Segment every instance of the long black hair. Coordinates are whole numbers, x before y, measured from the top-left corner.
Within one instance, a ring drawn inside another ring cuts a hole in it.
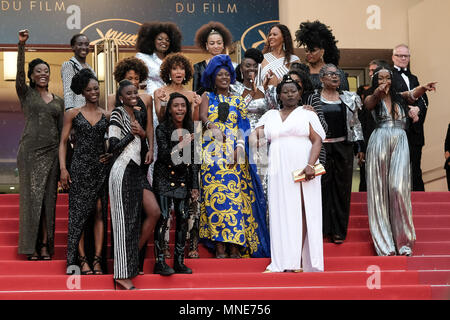
[[[292,55],[294,55],[294,49],[292,37],[291,33],[289,29],[286,25],[280,24],[276,24],[272,26],[271,26],[268,34],[270,34],[270,31],[275,27],[276,27],[281,31],[283,39],[285,55],[285,63],[290,66],[290,60]],[[265,46],[263,49],[262,53],[266,53],[271,51],[272,50],[267,40]]]
[[[388,71],[391,77],[391,81],[392,81],[391,85],[389,89],[389,94],[391,98],[392,103],[391,112],[392,117],[395,119],[396,111],[395,104],[398,104],[401,109],[402,107],[406,115],[407,113],[405,102],[401,95],[397,93],[393,87],[393,72],[391,68],[386,66],[381,66],[383,67],[378,67],[374,72],[372,79],[371,89],[370,87],[368,95],[372,95],[377,87],[379,86],[379,72],[383,70],[384,70]],[[379,105],[381,105],[381,101],[380,100]]]
[[[186,106],[186,113],[183,120],[183,128],[187,130],[191,133],[193,132],[193,122],[192,117],[191,104],[186,96],[180,93],[176,92],[175,92],[171,94],[170,94],[166,109],[162,120],[163,123],[170,127],[174,127],[174,125],[172,117],[170,113],[170,109],[173,103],[173,100],[177,98],[182,98],[185,100]]]

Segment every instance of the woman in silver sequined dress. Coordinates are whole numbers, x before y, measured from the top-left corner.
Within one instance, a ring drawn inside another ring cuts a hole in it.
[[[244,55],[244,58],[239,66],[240,78],[235,83],[230,85],[232,93],[237,96],[242,96],[247,105],[248,112],[247,116],[249,120],[252,132],[253,131],[264,113],[269,110],[269,106],[266,100],[263,87],[256,86],[255,79],[257,79],[258,68],[264,57],[261,51],[252,47],[246,51]],[[259,150],[258,154],[254,154],[254,160],[258,167],[258,174],[264,189],[264,192],[267,196],[267,154],[263,155],[262,156],[263,150]]]
[[[413,223],[411,203],[411,178],[408,143],[405,128],[408,122],[418,122],[418,108],[407,105],[411,104],[427,91],[435,90],[435,83],[430,83],[425,86],[421,86],[411,91],[398,94],[391,90],[392,72],[385,68],[378,68],[373,76],[372,88],[376,88],[373,93],[365,99],[364,107],[374,114],[377,125],[369,140],[367,150],[367,162],[366,167],[369,226],[377,254],[381,256],[389,256],[398,254],[410,256],[416,239],[415,231]]]

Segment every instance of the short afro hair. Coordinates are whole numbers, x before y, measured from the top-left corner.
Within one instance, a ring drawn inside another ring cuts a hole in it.
[[[88,37],[84,34],[82,33],[78,33],[80,34],[76,34],[73,36],[72,37],[70,41],[70,44],[72,48],[75,44],[78,38],[83,36],[87,38],[89,42],[89,40]]]
[[[119,82],[124,79],[125,79],[126,73],[132,70],[139,75],[140,82],[145,81],[148,77],[149,72],[147,67],[145,63],[141,60],[135,57],[128,57],[118,62],[115,68],[114,73],[114,77],[117,82]]]
[[[224,44],[224,48],[229,47],[232,43],[232,35],[230,31],[226,28],[224,24],[216,21],[210,21],[210,22],[200,27],[197,31],[194,38],[195,44],[203,50],[207,52],[206,46],[207,40],[212,31],[214,31],[218,33],[222,36]]]
[[[181,51],[181,47],[182,35],[180,30],[176,24],[169,22],[161,22],[157,21],[155,22],[150,22],[142,24],[139,30],[136,45],[136,49],[140,52],[147,54],[153,54],[155,50],[155,40],[158,35],[163,32],[167,34],[170,40],[170,44],[166,54],[168,54]]]
[[[256,63],[261,64],[264,59],[264,57],[262,53],[259,49],[254,48],[250,48],[244,52],[244,59],[249,58],[249,59],[253,59]]]
[[[183,67],[185,71],[185,77],[182,83],[184,85],[189,82],[192,78],[193,74],[193,68],[191,62],[183,54],[179,53],[173,53],[165,57],[162,63],[160,69],[160,74],[161,78],[166,84],[170,84],[172,81],[170,77],[170,73],[173,66],[177,66],[178,65]]]
[[[324,54],[323,59],[326,64],[330,63],[338,66],[340,58],[340,52],[336,45],[338,41],[335,38],[332,32],[332,29],[324,24],[317,20],[313,22],[308,21],[301,23],[299,29],[295,32],[296,40],[299,46],[306,46],[310,50],[317,48],[324,49]]]
[[[73,76],[70,88],[74,93],[78,95],[82,94],[83,90],[86,88],[90,81],[92,79],[98,82],[98,80],[96,76],[88,69],[85,68],[81,70],[78,73]]]

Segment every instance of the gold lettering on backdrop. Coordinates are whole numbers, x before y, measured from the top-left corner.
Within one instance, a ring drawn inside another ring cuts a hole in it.
[[[228,13],[237,13],[237,8],[236,4],[230,5],[232,4],[228,4],[228,5],[227,9]]]
[[[243,50],[246,51],[248,47],[249,48],[252,47],[252,48],[256,48],[262,44],[266,43],[266,34],[258,27],[260,27],[267,24],[268,25],[272,24],[279,23],[279,20],[274,20],[270,21],[265,21],[254,25],[249,28],[242,34],[241,41],[241,45]],[[248,34],[255,29],[257,29],[257,31],[261,38],[261,40],[248,45],[246,44],[245,39]]]
[[[13,9],[15,11],[20,11],[22,8],[22,1],[8,1],[2,0],[1,3],[1,11],[8,11],[11,9]]]
[[[65,6],[64,1],[56,1],[53,3],[49,1],[30,1],[30,5],[29,7],[30,11],[34,11],[37,10],[43,12],[48,12],[65,11]]]
[[[183,3],[179,2],[177,2],[176,5],[176,11],[177,13],[181,13],[185,11],[185,5]],[[186,11],[191,14],[195,12],[195,3],[189,4],[190,3],[186,3]]]
[[[55,11],[65,11],[65,7],[64,2],[58,3],[57,1],[55,4]]]
[[[224,4],[218,3],[206,2],[204,3],[203,4],[203,13],[211,14],[212,13],[217,13],[221,14],[230,13],[236,13],[238,12],[236,4],[227,3],[226,5]]]

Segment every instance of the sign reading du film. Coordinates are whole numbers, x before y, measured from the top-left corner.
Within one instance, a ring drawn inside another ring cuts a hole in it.
[[[114,38],[122,45],[134,46],[139,27],[142,23],[150,21],[170,21],[176,23],[183,32],[183,46],[193,46],[195,33],[200,26],[211,21],[220,21],[231,31],[234,41],[241,41],[243,48],[256,47],[262,49],[262,44],[271,24],[278,22],[279,16],[278,0],[232,0],[228,1],[216,0],[205,1],[195,0],[178,1],[172,0],[163,1],[159,0],[130,0],[126,1],[116,0],[40,0],[0,0],[0,44],[17,44],[17,30],[26,28],[31,31],[30,44],[67,45],[72,35],[82,32],[87,34],[93,43],[105,38]]]

